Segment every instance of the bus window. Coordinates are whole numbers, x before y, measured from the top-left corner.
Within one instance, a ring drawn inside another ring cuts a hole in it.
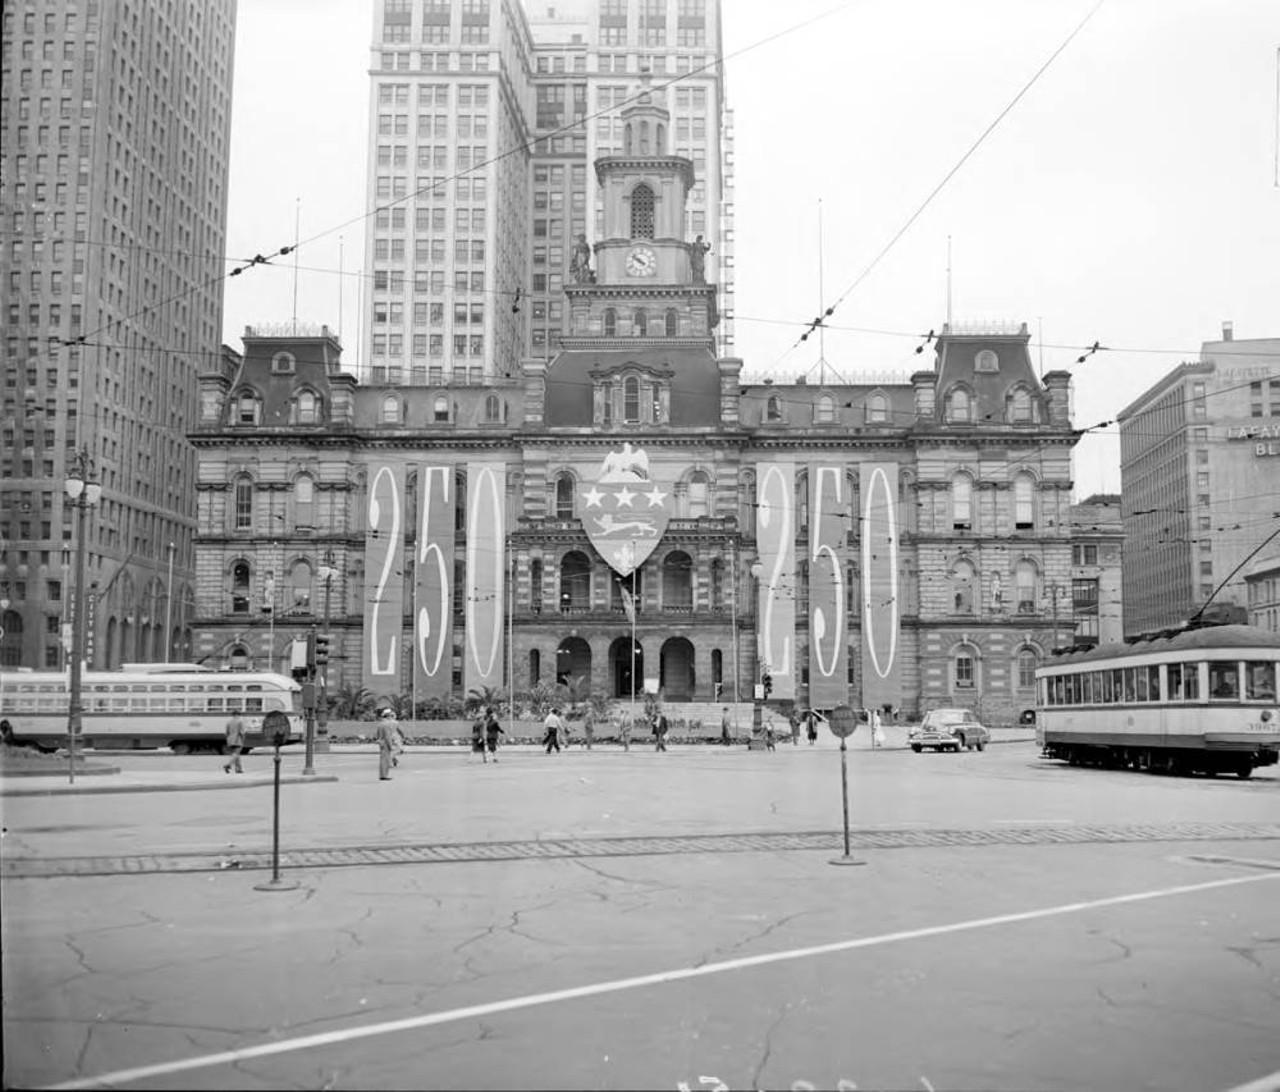
[[[1275,701],[1276,696],[1276,665],[1270,662],[1262,661],[1246,662],[1246,698],[1253,700]]]
[[[1237,663],[1214,662],[1209,664],[1209,695],[1212,699],[1227,700],[1236,700],[1239,695],[1239,686],[1238,667]]]

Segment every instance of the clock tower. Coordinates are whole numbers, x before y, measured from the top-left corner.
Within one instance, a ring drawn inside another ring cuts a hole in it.
[[[569,329],[561,343],[563,349],[601,348],[604,339],[682,348],[714,348],[713,330],[718,322],[715,286],[706,283],[704,262],[709,246],[702,241],[685,239],[686,203],[696,177],[690,159],[669,154],[670,114],[650,90],[648,73],[642,74],[639,94],[620,114],[624,129],[624,154],[599,157],[594,164],[603,200],[603,237],[591,248],[580,236],[565,292],[569,300]],[[597,268],[588,267],[593,252]]]

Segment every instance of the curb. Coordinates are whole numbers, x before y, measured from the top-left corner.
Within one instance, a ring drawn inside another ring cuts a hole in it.
[[[273,786],[273,778],[260,779],[256,778],[245,781],[212,781],[187,784],[125,785],[97,785],[81,787],[67,785],[55,787],[25,788],[0,787],[0,798],[11,797],[129,793],[240,790]],[[290,775],[281,777],[281,784],[312,784],[322,782],[339,782],[339,777],[332,775]]]

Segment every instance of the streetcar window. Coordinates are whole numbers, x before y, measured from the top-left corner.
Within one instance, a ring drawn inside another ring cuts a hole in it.
[[[151,710],[163,710],[166,708],[167,700],[163,697],[152,697],[149,702]]]
[[[1252,700],[1265,700],[1274,701],[1276,696],[1276,666],[1273,662],[1259,661],[1246,662],[1246,697]]]
[[[181,695],[168,697],[168,709],[171,711],[178,711],[180,712],[185,710],[185,698]]]
[[[1160,701],[1160,692],[1159,669],[1158,665],[1148,665],[1145,669],[1147,675],[1148,685],[1148,700],[1154,702]],[[1139,669],[1140,674],[1144,669]]]
[[[123,712],[128,710],[129,706],[129,701],[127,697],[113,697],[111,700],[111,710],[117,712]]]
[[[1183,699],[1182,684],[1182,664],[1169,664],[1166,669],[1167,675],[1167,700],[1172,701],[1178,701]]]
[[[1105,670],[1101,672],[1102,690],[1102,702],[1111,704],[1114,700],[1113,677],[1113,672],[1109,670]]]
[[[1238,665],[1234,663],[1209,663],[1209,694],[1212,699],[1229,700],[1236,700],[1239,695],[1239,680]]]
[[[1199,696],[1199,664],[1195,663],[1183,664],[1185,696],[1187,700],[1197,700]]]
[[[210,696],[207,700],[207,710],[210,712],[222,712],[224,707],[222,698]]]

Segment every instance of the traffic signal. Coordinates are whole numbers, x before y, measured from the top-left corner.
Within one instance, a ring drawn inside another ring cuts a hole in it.
[[[719,701],[721,697],[723,689],[723,684],[717,681],[713,684],[714,696],[714,701]]]
[[[314,640],[314,663],[316,667],[322,667],[327,665],[329,661],[330,642],[330,638],[328,634],[316,634]]]
[[[770,694],[772,690],[773,681],[770,673],[767,672],[762,675],[762,683],[765,696],[767,698]]]

